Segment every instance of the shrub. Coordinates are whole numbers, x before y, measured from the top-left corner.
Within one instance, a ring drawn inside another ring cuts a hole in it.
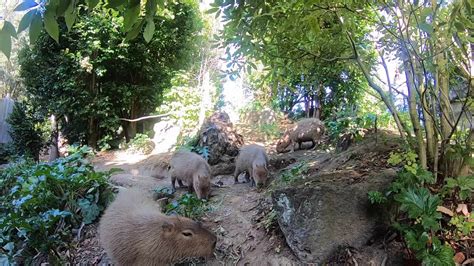
[[[131,150],[140,152],[144,154],[148,154],[152,152],[154,148],[154,144],[148,136],[149,135],[138,133],[130,142],[130,148]]]
[[[36,120],[29,116],[24,105],[20,103],[16,103],[13,108],[12,112],[7,120],[11,127],[10,132],[13,141],[13,145],[17,153],[17,154],[27,156],[32,158],[36,161],[38,161],[40,152],[45,145],[45,141],[43,140],[41,131],[36,124]]]
[[[172,202],[165,206],[165,213],[170,214],[176,214],[180,215],[194,219],[197,219],[203,216],[206,212],[210,211],[210,207],[206,200],[202,200],[196,197],[194,194],[186,193],[177,200],[172,201]]]
[[[67,157],[58,159],[50,163],[42,163],[36,164],[27,160],[18,161],[0,173],[0,230],[0,246],[3,246],[4,255],[0,255],[0,260],[5,259],[19,263],[34,264],[33,257],[48,257],[49,262],[59,263],[65,260],[64,253],[72,236],[72,229],[94,222],[110,200],[113,194],[107,180],[112,172],[96,172],[86,158],[90,151],[87,147],[78,148]]]

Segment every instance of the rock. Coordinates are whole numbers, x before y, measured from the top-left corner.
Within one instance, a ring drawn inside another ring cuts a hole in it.
[[[272,193],[274,208],[277,212],[277,220],[289,246],[301,261],[307,263],[324,263],[332,253],[336,251],[338,247],[343,246],[362,247],[372,236],[373,232],[383,225],[378,214],[380,211],[373,209],[367,198],[367,192],[373,190],[382,190],[388,187],[390,183],[396,175],[395,171],[390,168],[379,173],[374,173],[363,182],[351,184],[350,180],[358,180],[357,177],[350,176],[350,173],[327,174],[299,181],[293,187],[278,189]]]
[[[164,152],[168,152],[176,145],[178,137],[181,131],[181,129],[179,126],[175,125],[170,121],[161,121],[155,124],[153,128],[154,132],[153,143],[155,144],[154,147],[153,154],[163,153]]]
[[[264,109],[258,112],[247,112],[243,115],[242,119],[244,123],[251,125],[259,125],[257,126],[272,124],[276,122],[277,120],[277,115],[275,111],[269,108],[264,108]]]
[[[235,164],[231,163],[223,162],[215,165],[211,166],[211,172],[212,176],[225,175],[232,175],[235,169]]]
[[[238,153],[240,148],[244,143],[242,135],[238,134],[234,129],[229,117],[225,112],[217,112],[207,119],[201,128],[198,134],[199,137],[198,146],[203,147],[207,147],[209,153],[208,164],[213,165],[218,164],[225,155],[235,157]]]

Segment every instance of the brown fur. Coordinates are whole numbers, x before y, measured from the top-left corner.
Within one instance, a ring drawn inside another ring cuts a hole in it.
[[[242,147],[236,160],[236,168],[234,173],[235,183],[238,183],[238,177],[240,173],[245,172],[249,173],[249,178],[246,177],[248,181],[252,181],[251,185],[261,186],[265,184],[267,180],[268,176],[268,171],[267,166],[268,162],[268,158],[264,148],[261,146],[254,144],[246,145]]]
[[[141,191],[134,189],[129,189],[119,193],[116,199],[106,210],[100,221],[99,229],[100,241],[108,255],[116,265],[164,265],[184,258],[208,256],[213,254],[217,238],[213,233],[202,227],[200,223],[187,218],[178,216],[172,217],[162,214],[156,204]]]
[[[211,169],[206,160],[196,153],[185,151],[178,151],[172,156],[170,163],[170,173],[173,190],[175,190],[175,181],[178,180],[179,185],[182,186],[182,180],[187,183],[190,192],[195,191],[198,198],[203,199],[208,199],[210,192]]]
[[[300,150],[302,142],[311,141],[314,148],[318,142],[319,142],[324,134],[325,130],[324,123],[316,118],[304,118],[297,122],[295,126],[291,130],[287,130],[284,135],[282,139],[277,142],[276,149],[278,153],[284,152],[287,147],[291,145],[291,152],[293,152],[297,143]]]
[[[148,174],[151,176],[158,178],[164,178],[168,176],[169,175],[170,161],[171,157],[171,153],[164,153],[162,154],[152,155],[147,158],[139,163],[140,167],[140,172],[143,172],[144,174]]]

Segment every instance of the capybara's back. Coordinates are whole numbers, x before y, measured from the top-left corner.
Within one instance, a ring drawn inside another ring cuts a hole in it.
[[[316,118],[303,118],[294,125],[292,129],[288,130],[284,134],[283,138],[278,141],[276,147],[277,152],[282,152],[291,144],[299,143],[308,141],[312,141],[314,143],[318,142],[324,134],[325,130],[324,123],[320,120]]]
[[[195,153],[186,151],[177,151],[173,156],[170,161],[171,170],[171,174],[186,182],[192,182],[194,173],[199,173],[210,176],[210,168],[206,160],[199,155]]]
[[[234,174],[234,176],[237,183],[237,176],[242,172],[247,171],[251,178],[253,179],[257,186],[260,185],[264,185],[266,181],[268,172],[267,168],[268,160],[265,149],[261,146],[256,144],[249,144],[251,145],[246,145],[241,148],[238,156],[236,160],[236,168]]]
[[[157,204],[142,191],[135,189],[128,189],[119,193],[116,199],[106,210],[100,222],[99,229],[100,241],[107,254],[116,265],[164,265],[188,257],[212,256],[216,241],[215,235],[196,222],[184,217],[170,217],[161,213]]]

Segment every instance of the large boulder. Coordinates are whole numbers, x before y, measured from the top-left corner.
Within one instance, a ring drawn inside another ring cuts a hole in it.
[[[341,246],[362,247],[383,224],[379,216],[381,212],[369,204],[367,197],[367,192],[373,190],[382,190],[388,187],[390,183],[397,174],[393,169],[388,169],[363,178],[361,183],[361,177],[356,172],[336,173],[317,176],[297,182],[294,186],[275,190],[272,195],[274,208],[277,212],[278,222],[289,246],[302,262],[322,264]]]
[[[207,147],[209,154],[208,162],[211,166],[222,162],[221,158],[223,158],[227,156],[234,157],[238,154],[240,148],[244,143],[242,135],[238,134],[233,128],[233,126],[227,113],[223,112],[217,112],[207,119],[201,128],[198,134],[199,136],[198,146]]]

